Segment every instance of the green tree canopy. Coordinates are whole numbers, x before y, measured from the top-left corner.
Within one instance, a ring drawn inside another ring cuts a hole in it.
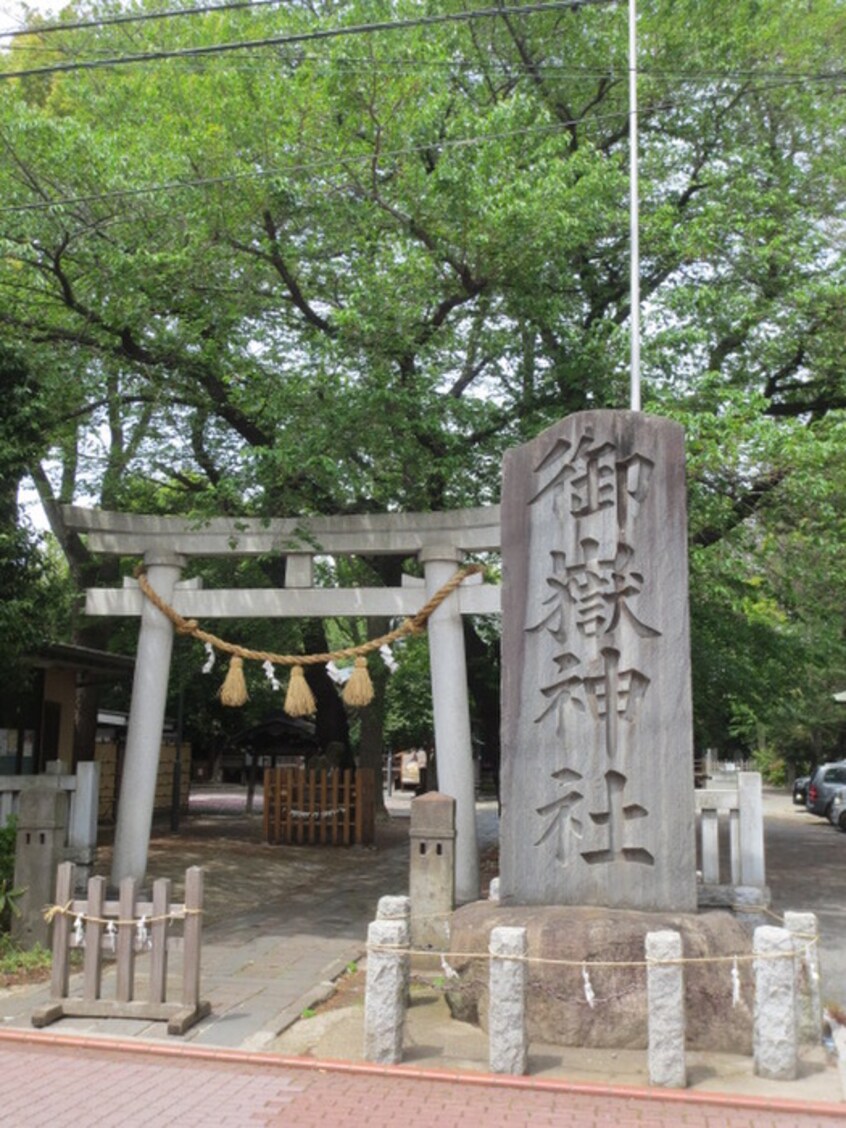
[[[629,305],[627,37],[625,5],[600,3],[469,18],[462,4],[312,2],[28,34],[4,52],[0,85],[0,321],[55,415],[49,427],[49,458],[30,467],[79,581],[92,574],[84,545],[64,533],[57,503],[86,497],[108,507],[269,514],[444,508],[496,500],[501,452],[573,410],[626,406]],[[691,539],[700,739],[718,743],[749,709],[761,724],[777,721],[791,680],[806,718],[846,676],[841,637],[844,364],[844,10],[835,0],[809,5],[798,0],[647,0],[639,5],[644,408],[680,418],[690,435]],[[81,21],[146,11],[145,5],[92,3],[66,9]],[[333,34],[379,22],[403,23],[390,30]]]

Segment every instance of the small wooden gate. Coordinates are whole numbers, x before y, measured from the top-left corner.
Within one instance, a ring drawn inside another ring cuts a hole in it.
[[[317,844],[338,845],[371,844],[374,835],[375,774],[369,770],[304,770],[287,767],[277,767],[265,770],[264,783],[264,831],[266,840],[272,844]]]
[[[193,866],[186,871],[185,904],[171,904],[169,879],[157,879],[153,884],[152,902],[139,902],[134,877],[121,881],[118,901],[105,900],[105,877],[92,877],[88,883],[88,900],[76,900],[73,895],[75,874],[72,862],[58,866],[56,902],[51,911],[53,931],[53,960],[50,1002],[33,1013],[31,1021],[36,1028],[45,1026],[63,1017],[116,1017],[168,1022],[168,1033],[179,1035],[210,1012],[210,1004],[200,1000],[200,955],[202,926],[203,870]],[[182,959],[181,998],[167,1002],[168,976],[168,950],[173,939],[168,934],[170,924],[182,922]],[[84,949],[82,996],[69,995],[70,964],[69,954],[72,947]],[[104,997],[102,978],[103,960],[113,954],[117,966],[113,997]],[[141,993],[136,982],[136,953],[150,954],[146,990]]]

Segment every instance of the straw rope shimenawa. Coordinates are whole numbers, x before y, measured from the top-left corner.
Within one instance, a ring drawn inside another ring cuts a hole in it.
[[[458,570],[423,606],[418,613],[387,634],[359,645],[324,653],[308,655],[285,655],[267,651],[254,650],[229,642],[201,629],[196,620],[185,619],[150,586],[144,565],[136,569],[135,576],[145,597],[171,621],[177,633],[190,636],[220,652],[231,655],[229,670],[219,693],[221,703],[228,706],[241,706],[248,698],[243,669],[244,660],[269,662],[273,665],[292,667],[284,708],[290,716],[305,716],[315,712],[316,702],[303,674],[303,667],[351,658],[355,658],[355,667],[344,689],[343,698],[346,704],[357,707],[369,704],[373,698],[373,689],[367,668],[366,655],[407,636],[423,632],[430,616],[467,577],[485,571],[482,564],[470,564]]]

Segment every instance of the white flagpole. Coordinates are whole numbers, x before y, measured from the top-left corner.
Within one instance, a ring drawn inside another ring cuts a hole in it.
[[[640,362],[640,285],[639,220],[638,149],[637,57],[637,23],[636,0],[629,0],[629,116],[630,198],[630,299],[631,312],[630,405],[633,411],[641,411]]]

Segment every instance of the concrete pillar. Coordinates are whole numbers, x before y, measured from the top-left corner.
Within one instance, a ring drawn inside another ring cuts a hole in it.
[[[818,1045],[821,1041],[823,1012],[820,987],[819,933],[817,916],[813,913],[786,911],[784,915],[784,926],[792,937],[797,957],[795,967],[798,1019],[798,1035],[801,1042]]]
[[[456,799],[456,828],[455,889],[457,904],[478,900],[480,891],[479,861],[476,829],[475,796],[464,636],[457,596],[454,592],[430,617],[428,627],[435,738],[439,790]],[[461,563],[462,555],[453,547],[427,547],[418,555],[424,567],[426,595],[429,599],[452,577]]]
[[[20,914],[12,914],[11,927],[13,939],[24,948],[31,948],[38,944],[45,947],[49,946],[49,927],[43,916],[44,906],[53,904],[57,869],[63,858],[67,833],[68,805],[67,792],[50,785],[30,788],[21,791],[16,834],[16,846],[13,888],[23,891],[16,903]]]
[[[409,938],[408,924],[401,920],[376,920],[368,926],[364,1026],[365,1060],[382,1064],[399,1064],[402,1059],[409,956],[408,950]]]
[[[80,853],[81,857],[76,860],[78,865],[92,862],[97,842],[100,764],[94,761],[85,761],[78,764],[76,772],[76,787],[72,795],[68,831],[68,848]]]
[[[762,782],[760,772],[739,772],[738,777],[738,802],[740,825],[740,879],[737,884],[762,888],[766,885],[765,869]]]
[[[793,938],[787,930],[772,926],[761,926],[755,929],[753,947],[754,955],[755,995],[753,1043],[755,1073],[759,1076],[780,1080],[792,1080],[797,1076],[798,1050]]]
[[[451,796],[436,792],[431,792],[412,800],[410,819],[410,861],[409,884],[411,908],[411,939],[415,948],[430,948],[444,952],[449,946],[450,920],[455,904],[455,818],[456,802]]]
[[[125,877],[135,877],[140,883],[145,876],[167,694],[173,638],[173,624],[145,598],[142,610],[114,847],[112,882],[117,886]],[[145,557],[148,581],[153,589],[169,604],[185,561],[184,557],[163,552],[150,552]]]
[[[684,985],[682,963],[664,961],[680,961],[682,956],[681,934],[670,930],[648,933],[644,941],[647,966],[648,1030],[648,1060],[650,1084],[658,1086],[682,1088],[686,1086]]]
[[[528,1060],[528,1040],[526,1020],[527,950],[527,930],[522,927],[501,926],[492,930],[490,940],[489,999],[489,1063],[491,1072],[521,1076],[527,1074]]]

